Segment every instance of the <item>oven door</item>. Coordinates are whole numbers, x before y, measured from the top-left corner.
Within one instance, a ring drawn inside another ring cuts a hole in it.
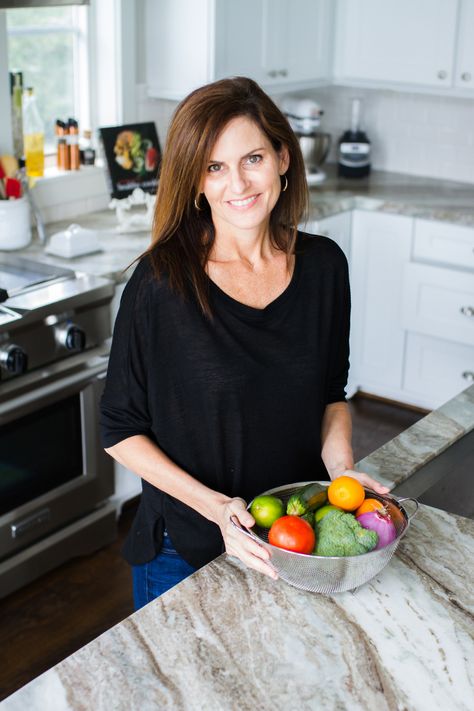
[[[65,376],[51,384],[37,387],[0,405],[0,560],[70,523],[93,510],[113,493],[113,463],[100,446],[98,417],[99,403],[103,388],[106,370],[106,363]]]

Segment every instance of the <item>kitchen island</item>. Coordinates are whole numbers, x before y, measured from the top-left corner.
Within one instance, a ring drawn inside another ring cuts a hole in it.
[[[280,580],[276,582],[246,568],[238,561],[223,555],[0,703],[1,711],[93,709],[97,711],[144,711],[160,709],[218,711],[336,709],[367,710],[471,709],[474,696],[474,648],[472,616],[474,612],[474,521],[422,505],[390,563],[371,581],[355,591],[327,596],[300,591]],[[430,446],[439,451],[474,429],[474,385],[358,464],[360,468],[370,469],[380,476],[391,451],[394,461],[385,478],[393,487],[400,468],[406,480],[425,463]]]

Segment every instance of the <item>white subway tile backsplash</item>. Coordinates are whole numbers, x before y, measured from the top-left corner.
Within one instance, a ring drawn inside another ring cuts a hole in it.
[[[350,127],[351,99],[356,96],[362,99],[362,127],[366,132],[372,144],[372,165],[376,169],[422,176],[474,183],[474,99],[407,93],[388,90],[363,89],[339,86],[331,86],[298,94],[311,97],[318,101],[324,110],[321,129],[331,133],[333,142],[328,161],[337,161],[337,144],[341,134]],[[178,102],[147,99],[145,85],[138,85],[138,120],[152,120],[156,122],[159,136],[163,146],[171,117]],[[282,97],[276,96],[275,101],[280,104]]]
[[[328,160],[335,161],[337,157],[337,143],[342,131],[350,126],[350,108],[352,96],[362,98],[362,127],[366,132],[372,144],[372,164],[374,168],[394,172],[404,172],[415,175],[474,183],[474,99],[468,99],[380,90],[358,89],[347,87],[333,86],[311,92],[311,96],[319,102],[325,111],[322,122],[322,129],[333,134],[334,144]]]

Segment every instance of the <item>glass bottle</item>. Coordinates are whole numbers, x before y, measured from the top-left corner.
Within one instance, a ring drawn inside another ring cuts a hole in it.
[[[23,114],[23,126],[26,173],[28,177],[41,177],[44,173],[44,125],[39,112],[33,88],[29,87],[26,90]]]
[[[83,130],[83,138],[81,142],[80,152],[80,156],[81,164],[86,166],[95,164],[96,153],[92,143],[92,130]]]

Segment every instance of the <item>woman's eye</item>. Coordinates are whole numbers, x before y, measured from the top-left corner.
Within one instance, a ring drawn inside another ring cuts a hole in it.
[[[208,166],[208,172],[210,173],[214,173],[219,171],[220,169],[220,165],[218,164],[212,164]]]
[[[255,164],[261,161],[262,160],[262,156],[258,154],[254,154],[248,157],[248,162],[252,164]]]

